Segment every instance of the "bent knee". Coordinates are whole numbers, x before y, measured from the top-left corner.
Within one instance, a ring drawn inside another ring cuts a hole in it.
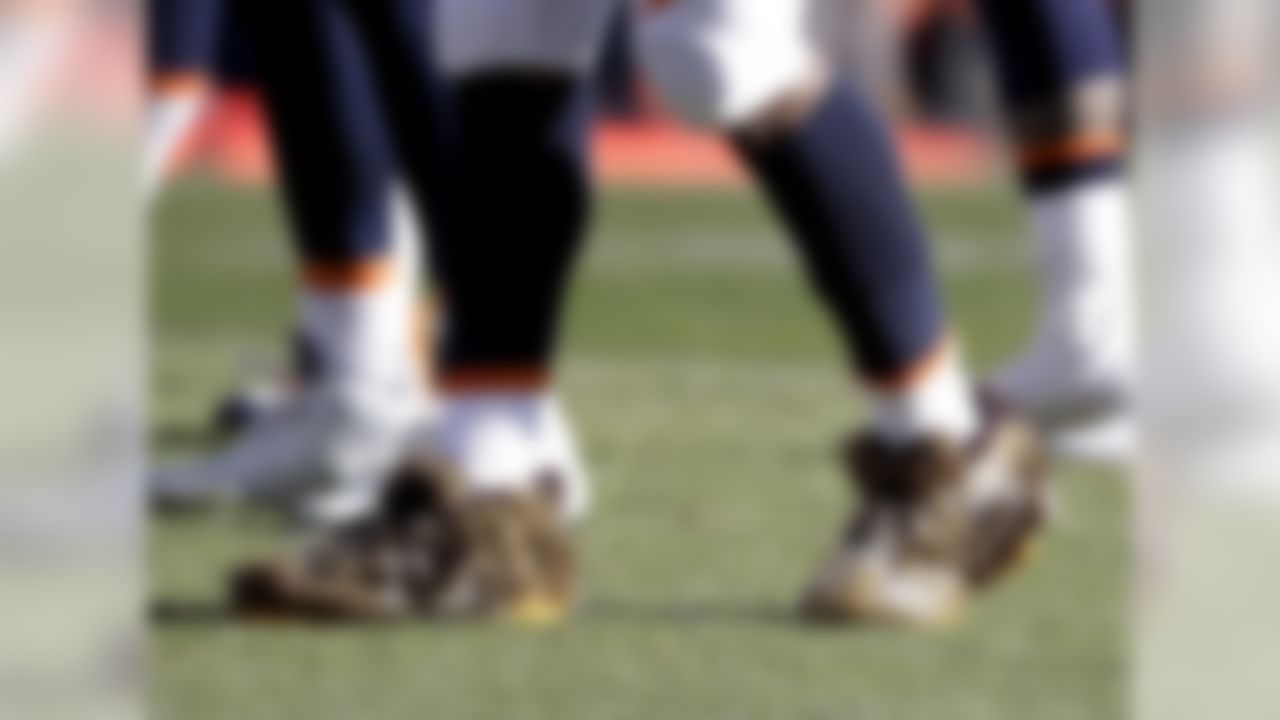
[[[638,44],[646,68],[658,94],[673,112],[690,124],[733,129],[748,124],[797,87],[806,85],[820,66],[807,25],[807,3],[803,0],[674,0],[644,13],[640,20]]]

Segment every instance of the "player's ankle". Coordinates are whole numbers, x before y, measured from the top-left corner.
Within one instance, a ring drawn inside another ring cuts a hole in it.
[[[540,470],[539,425],[550,394],[547,370],[537,366],[467,366],[447,369],[440,378],[441,415],[430,440],[433,450],[457,470],[467,483],[481,489],[518,488],[532,482]]]
[[[441,413],[426,441],[430,450],[455,468],[461,476],[480,487],[526,489],[539,482],[556,486],[562,518],[572,523],[584,519],[590,508],[590,484],[574,431],[550,382],[550,372],[537,366],[498,368],[455,368],[443,373],[440,385]]]
[[[949,340],[939,345],[903,372],[870,380],[870,433],[884,440],[896,444],[906,444],[923,437],[941,437],[959,444],[966,444],[978,433],[981,423],[980,412],[959,352]]]
[[[400,270],[390,258],[378,258],[366,261],[334,263],[309,263],[303,268],[304,279],[301,297],[301,331],[314,352],[316,363],[328,382],[354,384],[370,380],[380,382],[390,379],[408,379],[420,374],[413,351],[415,312],[413,299],[396,280],[395,276]]]

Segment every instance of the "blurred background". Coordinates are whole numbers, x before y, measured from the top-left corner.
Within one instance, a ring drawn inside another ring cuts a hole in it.
[[[967,0],[817,0],[815,27],[839,71],[863,85],[899,130],[900,145],[913,177],[924,183],[974,182],[986,176],[998,151],[988,136],[996,127],[982,42]],[[600,178],[610,184],[664,186],[734,186],[744,179],[722,142],[682,128],[662,111],[640,74],[631,41],[631,12],[622,7],[614,20],[607,49],[597,71],[599,112],[595,157]],[[188,139],[175,173],[211,173],[230,182],[262,184],[271,178],[270,155],[263,132],[260,101],[254,87],[254,67],[244,39],[228,26],[221,43],[220,86],[214,107]]]

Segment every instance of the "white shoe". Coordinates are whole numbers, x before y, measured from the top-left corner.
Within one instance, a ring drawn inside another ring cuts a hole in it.
[[[376,510],[383,481],[394,468],[389,464],[385,472],[366,482],[351,482],[339,483],[328,489],[311,494],[298,503],[294,517],[305,526],[315,528],[330,528],[339,527],[369,516]]]
[[[1137,453],[1137,426],[1132,407],[1133,382],[1128,374],[1115,368],[1116,364],[1092,362],[1082,354],[1049,347],[1051,343],[1039,341],[1032,344],[1032,349],[991,378],[987,386],[998,401],[1033,422],[1045,437],[1049,452],[1062,459],[1103,464],[1129,464]]]
[[[1116,406],[1125,402],[1131,386],[1128,353],[1107,348],[1101,339],[1091,339],[1081,332],[1071,332],[1051,325],[1042,329],[1025,352],[996,373],[988,383],[1000,397],[1014,405],[1023,413],[1039,421],[1064,421],[1074,417],[1092,418],[1111,413]]]
[[[227,393],[215,406],[210,419],[210,426],[219,437],[230,438],[242,435],[269,418],[286,410],[300,393],[306,391],[295,381],[291,381],[283,375],[253,378],[246,381],[242,386]]]
[[[218,438],[227,439],[239,436],[257,424],[289,408],[299,396],[322,377],[320,349],[300,331],[294,333],[286,363],[282,365],[263,358],[248,356],[243,362],[243,379],[216,403],[210,414],[210,427]]]
[[[261,421],[232,445],[212,456],[157,469],[151,480],[152,498],[162,506],[194,506],[222,500],[238,500],[268,504],[294,511],[309,499],[325,492],[359,492],[354,489],[376,484],[401,457],[412,434],[427,417],[426,404],[417,388],[408,383],[391,383],[364,387],[317,386],[300,394],[285,408]]]

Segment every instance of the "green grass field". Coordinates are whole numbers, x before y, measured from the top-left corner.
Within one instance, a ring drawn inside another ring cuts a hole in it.
[[[614,191],[602,197],[596,232],[573,297],[562,381],[597,482],[597,510],[581,536],[589,597],[571,625],[546,632],[456,625],[329,629],[240,627],[201,612],[157,619],[152,644],[153,716],[179,720],[381,719],[452,720],[1102,720],[1125,715],[1126,490],[1108,473],[1062,470],[1063,513],[1035,564],[978,606],[967,624],[943,635],[916,635],[877,630],[817,630],[792,620],[791,603],[846,512],[847,494],[834,462],[835,441],[857,424],[861,409],[826,322],[812,303],[780,234],[752,195],[744,193],[661,193]],[[292,308],[289,267],[272,198],[192,181],[176,189],[159,210],[154,258],[154,439],[160,455],[199,448],[207,408],[235,379],[246,351],[280,355]],[[933,193],[924,199],[952,307],[975,365],[984,369],[1017,347],[1030,322],[1032,290],[1013,195],[1005,190]],[[217,603],[224,570],[247,555],[280,547],[288,532],[259,515],[156,519],[150,543],[153,601],[195,607]]]

